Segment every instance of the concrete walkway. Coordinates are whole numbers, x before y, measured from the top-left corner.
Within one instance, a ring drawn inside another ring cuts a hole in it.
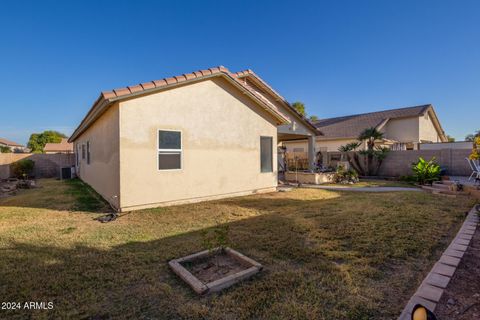
[[[412,188],[406,187],[352,187],[344,186],[346,187],[340,186],[325,186],[319,185],[303,184],[299,187],[307,188],[311,188],[327,190],[336,191],[345,191],[368,192],[390,192],[411,191],[418,192],[423,190],[419,188],[411,187]]]

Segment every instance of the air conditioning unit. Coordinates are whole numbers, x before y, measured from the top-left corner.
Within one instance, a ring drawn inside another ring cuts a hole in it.
[[[62,167],[60,171],[60,179],[62,180],[67,179],[71,179],[76,177],[76,173],[75,168],[74,166],[70,167]]]

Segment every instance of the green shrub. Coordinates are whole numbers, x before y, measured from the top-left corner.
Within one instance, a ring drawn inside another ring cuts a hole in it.
[[[351,168],[347,170],[345,168],[343,165],[338,165],[337,169],[333,178],[334,182],[337,183],[347,184],[351,184],[355,183],[359,181],[358,174],[355,170]]]
[[[0,146],[0,153],[10,153],[12,152],[10,148],[7,146]]]
[[[473,147],[472,152],[469,156],[469,159],[475,160],[479,160],[480,158],[480,136],[473,138]]]
[[[412,164],[413,177],[416,182],[420,184],[432,184],[432,182],[440,180],[440,174],[441,170],[440,166],[436,162],[435,157],[428,161],[427,161],[420,156],[418,161]]]
[[[28,159],[23,159],[16,162],[12,163],[11,167],[12,169],[13,175],[18,178],[26,178],[32,174],[33,172],[34,165],[35,161]]]

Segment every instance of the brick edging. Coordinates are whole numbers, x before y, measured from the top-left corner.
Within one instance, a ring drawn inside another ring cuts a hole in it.
[[[462,226],[455,237],[420,285],[403,310],[398,320],[411,320],[411,311],[416,304],[421,304],[433,311],[434,311],[444,291],[455,272],[458,266],[472,239],[479,221],[475,205],[468,214]]]

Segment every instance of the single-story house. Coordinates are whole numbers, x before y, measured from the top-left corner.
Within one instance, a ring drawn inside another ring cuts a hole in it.
[[[97,191],[118,211],[124,211],[256,193],[274,191],[277,186],[277,147],[281,142],[293,139],[306,139],[309,164],[313,169],[315,156],[314,141],[320,131],[301,115],[281,96],[263,80],[251,70],[234,73],[221,66],[105,92],[103,91],[69,139],[73,143],[76,156],[76,170],[79,177]]]
[[[21,153],[25,151],[26,147],[22,145],[12,141],[2,138],[0,138],[0,147],[5,147],[9,148],[11,152]]]
[[[46,143],[46,144],[43,150],[45,154],[65,153],[73,153],[73,143],[69,143],[67,138],[62,138],[60,142],[58,143]]]
[[[432,143],[447,142],[448,140],[432,105],[425,105],[352,115],[318,120],[314,122],[315,127],[319,129],[324,134],[316,137],[316,150],[320,152],[337,152],[340,147],[352,142],[356,142],[361,132],[367,128],[374,127],[385,135],[382,141],[376,141],[376,145],[388,147],[393,150],[417,150],[420,143]],[[306,151],[306,140],[290,141],[284,143],[288,154],[298,154],[300,155]],[[358,149],[362,149],[366,147],[365,141]]]

